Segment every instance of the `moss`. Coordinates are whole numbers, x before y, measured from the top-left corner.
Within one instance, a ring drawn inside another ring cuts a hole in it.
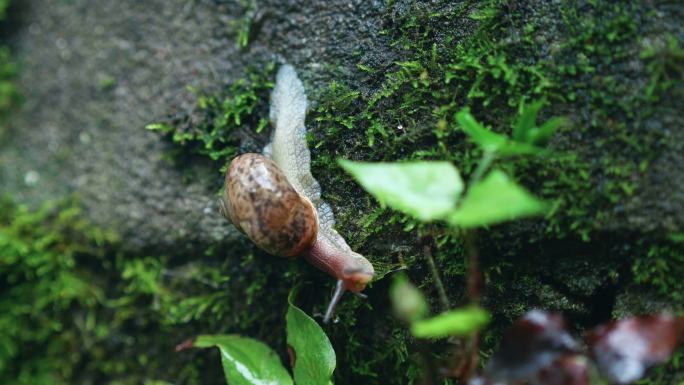
[[[70,354],[64,355],[71,345],[80,342],[72,336],[76,333],[86,341],[97,340],[102,331],[101,326],[96,323],[95,313],[91,311],[106,299],[105,291],[92,276],[93,271],[83,271],[80,263],[89,264],[103,263],[104,254],[99,244],[110,242],[113,238],[111,234],[91,229],[80,217],[78,209],[69,205],[57,208],[49,204],[36,212],[31,212],[25,207],[3,200],[0,204],[0,246],[3,269],[0,275],[0,286],[3,312],[0,322],[4,331],[0,344],[0,372],[3,383],[17,384],[41,382],[54,377],[57,383],[66,383],[65,379],[71,376],[76,363],[83,358],[77,349]],[[82,314],[75,313],[75,326],[69,318],[69,310],[75,308],[84,309]]]
[[[13,81],[17,75],[18,70],[18,66],[12,57],[9,47],[5,46],[3,41],[0,38],[0,140],[1,142],[7,129],[5,122],[9,114],[15,107],[19,101],[19,94]],[[11,5],[9,0],[0,0],[0,24],[5,20],[7,8]]]
[[[10,4],[10,0],[0,0],[0,20],[2,20],[4,19],[6,15],[6,11]]]
[[[118,238],[114,233],[95,228],[84,218],[76,200],[46,204],[36,212],[7,200],[1,200],[0,205],[0,297],[3,310],[0,321],[3,331],[0,342],[0,382],[10,385],[44,383],[63,384],[94,382],[126,385],[158,381],[193,384],[217,384],[223,382],[223,375],[213,356],[208,352],[174,353],[173,347],[189,337],[208,332],[234,332],[258,336],[285,353],[284,329],[273,329],[273,325],[283,324],[287,293],[301,265],[277,261],[271,257],[251,254],[249,248],[235,247],[224,263],[218,264],[213,257],[188,259],[159,256],[134,256],[121,254]]]
[[[684,277],[684,249],[681,243],[669,243],[663,242],[655,244],[641,241],[639,245],[641,249],[632,266],[632,271],[634,275],[634,281],[639,284],[649,285],[657,289],[661,295],[665,296],[671,300],[673,304],[678,304],[680,311],[684,300],[684,283],[681,278]]]
[[[160,132],[170,138],[175,143],[186,148],[185,153],[197,154],[207,156],[221,166],[225,166],[229,160],[238,154],[241,146],[240,139],[245,136],[245,132],[255,130],[258,135],[268,125],[268,92],[273,86],[271,79],[275,65],[271,63],[258,71],[254,68],[248,69],[248,73],[245,78],[234,83],[226,90],[213,95],[204,95],[195,90],[191,90],[197,94],[196,110],[188,114],[173,116],[166,122],[150,124],[147,129]],[[178,152],[174,155],[182,156],[184,152]]]

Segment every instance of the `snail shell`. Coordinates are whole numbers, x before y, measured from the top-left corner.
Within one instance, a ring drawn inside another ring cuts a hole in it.
[[[221,211],[233,224],[260,248],[272,255],[288,257],[292,257],[302,254],[304,250],[309,248],[316,238],[318,230],[318,218],[312,203],[293,188],[280,168],[270,159],[259,154],[250,153],[237,156],[231,163],[225,179],[225,188],[221,205]]]

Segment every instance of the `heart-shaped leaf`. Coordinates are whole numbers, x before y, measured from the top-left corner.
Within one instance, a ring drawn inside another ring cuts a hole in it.
[[[448,220],[451,224],[466,227],[473,227],[490,225],[519,218],[542,214],[546,211],[547,205],[520,186],[501,171],[493,170],[481,181],[472,186],[456,211],[451,214]]]
[[[377,198],[380,202],[423,221],[442,219],[455,208],[456,203],[464,187],[463,182],[456,168],[450,162],[432,161],[427,161],[396,163],[371,163],[340,160],[340,165],[348,172],[370,193]]]

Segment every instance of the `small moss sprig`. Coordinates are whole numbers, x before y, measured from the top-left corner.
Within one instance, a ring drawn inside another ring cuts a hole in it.
[[[273,87],[272,76],[275,66],[272,62],[262,71],[251,70],[246,78],[242,78],[231,84],[225,92],[209,95],[197,95],[196,113],[200,117],[198,122],[191,122],[186,117],[147,125],[145,129],[158,132],[170,138],[174,143],[189,148],[191,152],[205,156],[224,165],[238,153],[240,142],[241,130],[252,130],[259,134],[268,124],[266,111],[268,107],[268,93]],[[198,92],[191,88],[192,93]]]

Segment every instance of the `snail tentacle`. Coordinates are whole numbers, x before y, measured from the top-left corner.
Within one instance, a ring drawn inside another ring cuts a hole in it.
[[[340,279],[337,282],[335,291],[331,300],[326,310],[323,321],[325,323],[329,322],[333,314],[335,308],[341,299],[345,291],[344,281]]]

